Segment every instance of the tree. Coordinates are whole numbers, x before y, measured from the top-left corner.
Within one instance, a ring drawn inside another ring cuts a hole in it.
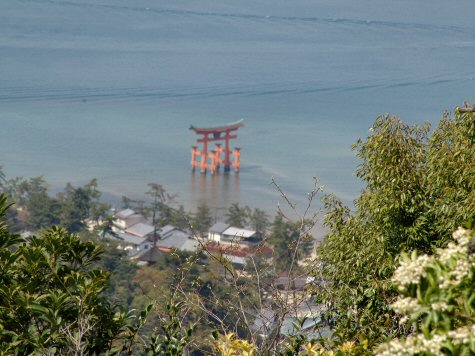
[[[86,225],[85,221],[89,217],[90,203],[90,197],[85,188],[74,188],[69,182],[65,188],[63,193],[59,194],[61,205],[60,222],[69,232],[80,232]]]
[[[19,206],[24,207],[26,203],[29,184],[27,180],[22,177],[16,177],[11,179],[10,179],[5,183],[4,192],[11,202]]]
[[[125,209],[133,209],[134,207],[134,200],[126,196],[122,196],[121,198],[122,204],[122,208]]]
[[[309,255],[312,251],[313,245],[313,238],[308,232],[306,228],[311,225],[310,221],[304,221],[304,223],[288,221],[284,218],[282,214],[277,214],[273,222],[271,231],[269,235],[268,242],[274,247],[274,256],[275,264],[278,270],[287,270],[293,260],[296,262],[302,258]],[[298,242],[299,246],[295,246]]]
[[[174,209],[172,216],[172,219],[171,224],[178,228],[184,229],[189,228],[192,220],[191,216],[186,212],[184,206],[180,205],[178,209]]]
[[[26,210],[25,226],[29,229],[36,230],[46,228],[59,223],[60,208],[60,204],[58,200],[49,196],[47,192],[47,182],[41,177],[30,178],[30,181],[22,181],[19,188],[21,199],[24,203]]]
[[[193,229],[202,236],[202,235],[206,233],[213,223],[213,219],[210,208],[207,204],[204,203],[199,205],[193,218],[192,223]]]
[[[16,209],[7,209],[6,213],[4,218],[8,225],[11,232],[17,232],[21,230],[23,226],[18,219],[18,214]],[[3,166],[0,165],[0,193],[6,194],[8,198],[10,190],[11,192],[10,182],[7,178],[3,170]]]
[[[473,337],[475,333],[475,266],[474,249],[475,245],[474,232],[460,227],[453,234],[454,242],[450,243],[447,248],[438,250],[434,256],[424,255],[419,256],[414,252],[411,256],[407,255],[402,256],[400,263],[392,278],[397,285],[400,296],[391,306],[397,313],[404,316],[401,320],[400,327],[411,331],[410,335],[395,339],[379,346],[377,351],[382,355],[407,354],[435,354],[464,355],[475,354],[475,343]]]
[[[267,228],[269,224],[269,218],[266,212],[258,208],[255,208],[249,216],[249,222],[251,227],[257,232],[262,234]]]
[[[436,130],[430,136],[428,123],[422,127],[405,124],[395,116],[384,116],[377,119],[366,141],[359,140],[353,148],[362,160],[356,175],[365,182],[366,186],[354,203],[357,210],[353,212],[334,196],[325,196],[324,203],[326,213],[324,222],[329,231],[317,252],[318,262],[315,266],[315,274],[326,281],[324,287],[316,291],[319,301],[330,306],[329,317],[336,322],[335,334],[346,340],[362,343],[376,344],[389,336],[394,337],[403,332],[390,307],[396,293],[390,280],[401,252],[414,250],[423,253],[433,254],[434,249],[445,245],[451,239],[450,231],[472,216],[475,209],[475,149],[473,136],[475,121],[475,114],[471,112],[456,112],[455,119],[445,115]]]
[[[76,188],[69,183],[65,187],[64,191],[58,194],[59,201],[61,205],[60,222],[62,226],[63,226],[71,232],[78,232],[86,227],[86,220],[90,219],[97,222],[98,221],[105,216],[109,205],[105,204],[100,201],[101,194],[97,189],[97,179],[94,178],[84,186]]]
[[[161,184],[155,183],[148,183],[149,189],[146,193],[148,195],[152,198],[150,205],[146,206],[144,210],[144,216],[150,216],[152,219],[152,224],[154,227],[153,243],[155,244],[158,238],[157,230],[158,228],[167,224],[172,220],[173,209],[168,205],[175,197],[167,193],[165,189]]]
[[[114,230],[114,218],[111,216],[106,216],[102,221],[102,223],[95,226],[94,231],[96,231],[102,239],[103,239],[110,236],[117,238],[118,234]]]
[[[8,232],[3,222],[0,226],[0,303],[1,307],[0,312],[0,354],[47,354],[56,350],[62,353],[97,353],[111,350],[113,341],[119,338],[126,321],[125,314],[120,312],[116,305],[110,303],[102,293],[107,286],[108,273],[90,268],[91,264],[99,258],[101,249],[91,243],[81,242],[77,237],[60,228],[53,228],[44,232],[38,237],[33,237],[27,242]],[[4,215],[6,208],[6,197],[0,196],[0,218]]]
[[[0,192],[2,193],[6,190],[7,182],[6,176],[3,170],[3,166],[1,164],[0,167]]]
[[[226,216],[226,223],[236,227],[243,228],[247,225],[250,212],[250,208],[248,206],[242,207],[240,207],[238,203],[233,203],[229,208],[227,213],[225,214]]]
[[[153,307],[149,302],[137,316],[109,300],[105,292],[109,286],[109,273],[97,268],[101,264],[112,271],[125,266],[120,261],[121,253],[114,248],[104,261],[100,261],[102,248],[89,241],[81,241],[78,236],[58,227],[43,230],[39,236],[32,236],[27,242],[17,235],[9,233],[7,227],[2,220],[8,208],[5,194],[0,195],[0,354],[40,354],[44,355],[61,354],[81,355],[92,354],[110,354],[131,355],[143,351],[148,355],[160,355],[164,353],[176,355],[183,354],[187,348],[194,326],[185,320],[182,313],[182,302],[175,302],[173,297],[168,300],[166,314],[160,317],[161,334],[150,333],[145,340],[142,334],[146,319]],[[135,267],[128,265],[127,271],[135,271]],[[166,277],[172,274],[164,272]]]
[[[102,193],[98,189],[98,183],[96,178],[94,178],[83,187],[89,198],[89,205],[88,218],[96,222],[97,222],[103,218],[107,215],[107,211],[110,209],[110,205],[105,203],[101,201],[101,197]]]

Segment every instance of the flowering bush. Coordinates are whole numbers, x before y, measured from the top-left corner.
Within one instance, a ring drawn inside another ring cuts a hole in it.
[[[392,279],[400,293],[400,297],[392,304],[392,308],[398,313],[403,316],[399,326],[408,328],[411,334],[407,337],[393,340],[380,346],[376,351],[381,355],[443,354],[460,355],[475,353],[475,247],[474,231],[460,228],[452,234],[454,241],[449,243],[446,248],[437,250],[433,256],[422,255],[418,257],[415,251],[411,256],[403,256],[399,267],[395,272]]]
[[[256,350],[256,346],[245,340],[239,338],[233,333],[228,333],[224,335],[215,333],[213,343],[215,354],[223,356],[253,356]]]

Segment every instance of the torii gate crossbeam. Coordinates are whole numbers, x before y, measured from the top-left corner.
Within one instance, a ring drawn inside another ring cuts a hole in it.
[[[236,122],[220,126],[206,128],[190,126],[190,129],[202,137],[197,139],[197,142],[203,144],[203,148],[201,151],[194,145],[192,149],[192,157],[191,164],[194,171],[196,167],[200,167],[200,173],[206,173],[207,169],[209,169],[213,175],[219,167],[222,162],[224,165],[224,171],[228,173],[233,165],[236,172],[239,172],[240,164],[240,150],[238,147],[233,151],[230,150],[230,140],[238,138],[235,131],[244,126],[244,120],[240,120]],[[208,143],[225,140],[225,145],[224,150],[221,146],[221,144],[216,144],[216,150],[209,151]],[[232,154],[234,158],[234,162],[231,162],[230,155]],[[224,153],[224,162],[221,158],[221,153]],[[198,156],[201,156],[201,161],[197,160]],[[208,159],[210,159],[211,163],[208,163]]]

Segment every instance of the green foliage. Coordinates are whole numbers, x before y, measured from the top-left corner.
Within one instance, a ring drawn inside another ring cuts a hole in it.
[[[180,281],[186,281],[189,294],[195,290],[191,282],[198,277],[198,271],[192,262],[194,257],[188,254],[167,255],[167,260],[154,267],[138,269],[125,258],[124,253],[113,246],[102,248],[91,241],[81,241],[78,236],[58,227],[53,227],[26,241],[13,234],[9,233],[5,224],[0,223],[0,354],[136,354],[142,351],[147,355],[183,355],[190,345],[190,338],[196,325],[183,316],[184,302],[166,302],[160,293],[168,294],[177,286],[173,271],[184,268],[184,272],[180,272]],[[124,304],[131,304],[137,295],[137,287],[154,299],[162,300],[167,306],[164,314],[160,314],[157,320],[158,334],[153,334],[144,340],[141,334],[146,331],[145,322],[153,307],[151,303],[137,303],[144,307],[137,316],[131,312],[126,313],[109,299],[119,300]],[[7,213],[6,197],[0,194],[0,218]],[[110,274],[105,269],[115,273],[111,280]],[[148,281],[146,275],[155,272]]]
[[[124,250],[117,249],[115,244],[111,244],[103,247],[101,259],[94,264],[95,268],[109,272],[110,277],[108,281],[108,287],[104,292],[110,301],[127,308],[136,307],[140,308],[144,307],[146,303],[142,303],[138,304],[133,302],[138,292],[136,289],[137,287],[134,281],[134,277],[138,270],[139,270],[136,264],[131,261]]]
[[[121,198],[122,204],[122,209],[133,209],[135,206],[135,201],[132,199],[126,196],[122,196]]]
[[[252,344],[245,340],[240,339],[233,333],[228,333],[223,335],[215,332],[213,334],[213,343],[215,354],[223,356],[251,356],[255,355],[255,351],[257,350],[256,346]]]
[[[113,248],[108,249],[102,260],[103,249],[91,241],[81,241],[78,236],[58,227],[53,227],[25,241],[17,235],[9,233],[6,225],[2,222],[0,226],[0,354],[131,354],[139,351],[142,338],[140,334],[144,328],[146,319],[152,308],[152,304],[146,304],[138,316],[131,312],[126,312],[108,298],[107,290],[113,285],[114,299],[120,299],[120,282],[116,279],[125,278],[129,282],[133,279],[126,276],[136,272],[136,267],[122,258],[124,253]],[[5,215],[8,208],[5,195],[0,195],[0,219]],[[103,269],[115,272],[115,279],[109,280],[110,274]],[[155,345],[158,340],[155,336],[151,345]]]
[[[445,245],[450,238],[450,232],[475,212],[475,145],[469,133],[474,124],[474,113],[456,114],[454,119],[445,116],[431,136],[427,124],[422,127],[407,125],[396,117],[384,116],[377,119],[366,141],[360,141],[353,147],[362,161],[356,175],[367,184],[355,202],[356,211],[352,212],[333,196],[325,196],[324,203],[326,212],[325,223],[329,231],[318,251],[319,259],[315,274],[326,281],[325,288],[316,291],[319,301],[331,306],[329,316],[337,322],[335,334],[343,339],[357,341],[368,338],[374,345],[388,336],[396,336],[407,331],[400,329],[389,305],[395,297],[395,292],[389,280],[396,266],[400,252],[416,250],[425,253],[432,253],[434,249]]]
[[[6,228],[3,224],[0,230],[0,342],[1,353],[10,353],[29,354],[33,352],[45,353],[54,351],[67,353],[74,352],[102,352],[111,349],[112,344],[119,334],[125,322],[124,316],[102,293],[107,287],[108,274],[99,270],[90,268],[93,263],[99,259],[101,250],[92,243],[81,242],[77,237],[60,228],[52,228],[44,232],[38,237],[33,237],[27,241],[21,241],[17,236],[6,233]],[[0,203],[5,204],[5,197]]]
[[[85,221],[89,214],[90,198],[85,189],[81,188],[74,188],[69,182],[66,186],[65,191],[60,196],[62,205],[60,215],[61,225],[71,232],[80,232],[85,226]]]
[[[172,299],[167,303],[166,310],[166,316],[159,316],[160,326],[160,330],[158,334],[153,335],[150,339],[150,344],[145,347],[145,355],[149,356],[162,355],[183,355],[187,354],[187,349],[189,349],[189,345],[192,334],[197,324],[192,324],[184,325],[183,321],[182,312],[184,306],[184,302],[176,302]]]
[[[171,217],[171,221],[168,223],[178,228],[182,229],[186,229],[190,227],[192,219],[190,215],[186,212],[184,206],[180,205],[178,209],[173,209],[173,212]]]
[[[22,229],[27,229],[35,231],[49,227],[53,225],[61,225],[71,232],[78,232],[84,229],[85,225],[86,219],[91,219],[97,221],[102,217],[104,217],[109,205],[100,201],[101,194],[97,189],[97,180],[93,179],[83,187],[77,188],[68,183],[63,192],[58,193],[57,197],[53,197],[48,194],[48,185],[42,177],[37,177],[26,180],[21,177],[17,177],[9,180],[4,179],[0,191],[3,191],[11,201],[15,203],[17,210],[11,210],[7,214],[7,219],[12,230],[18,231]]]
[[[0,167],[0,192],[4,193],[7,186],[7,181],[6,176],[3,170],[3,166],[1,164]]]
[[[266,212],[258,208],[254,208],[250,214],[249,215],[249,221],[251,228],[261,234],[265,232],[265,231],[268,227],[269,223],[269,217],[266,213]]]
[[[20,187],[22,191],[22,196],[20,200],[24,200],[24,206],[27,212],[25,220],[25,225],[27,229],[36,230],[48,227],[59,223],[60,207],[58,200],[49,196],[47,192],[47,185],[45,180],[41,177],[36,177],[22,183]]]
[[[174,211],[169,205],[170,202],[173,201],[174,197],[166,192],[165,188],[161,184],[155,183],[148,183],[149,189],[146,193],[148,195],[153,199],[150,204],[145,206],[142,212],[146,217],[151,217],[153,225],[158,227],[165,225],[173,219],[172,216]]]
[[[193,218],[192,223],[193,229],[201,235],[205,234],[212,225],[213,223],[213,218],[210,209],[208,205],[203,203],[199,205]]]
[[[93,179],[83,187],[76,188],[68,183],[63,191],[58,195],[60,206],[59,213],[61,225],[71,232],[78,232],[86,227],[86,220],[89,218],[96,221],[101,217],[104,217],[109,205],[100,202],[100,193],[97,189],[97,180]]]
[[[452,355],[466,355],[475,354],[475,257],[471,248],[475,242],[475,235],[472,231],[459,228],[453,235],[455,242],[451,242],[447,248],[437,250],[435,255],[431,256],[425,255],[417,256],[416,252],[403,256],[400,265],[392,278],[401,294],[392,305],[396,312],[404,316],[400,323],[400,327],[411,331],[410,335],[395,339],[379,347],[378,352],[383,355],[410,355],[414,354],[423,355],[441,354]]]
[[[240,207],[238,203],[233,203],[229,208],[226,214],[226,223],[235,227],[242,228],[244,228],[248,223],[249,216],[250,212],[250,208],[248,206],[242,207]]]
[[[309,254],[312,250],[312,236],[307,233],[306,229],[312,222],[306,222],[302,223],[289,221],[284,218],[282,214],[278,214],[274,219],[268,241],[274,248],[274,258],[277,270],[288,270],[292,263],[292,261],[296,262]]]
[[[118,236],[117,232],[114,229],[114,218],[111,216],[105,216],[102,220],[100,224],[96,225],[93,230],[103,239],[104,239],[109,236],[111,236],[117,238]]]

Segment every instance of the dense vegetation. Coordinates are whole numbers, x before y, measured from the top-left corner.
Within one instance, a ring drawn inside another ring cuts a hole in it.
[[[17,209],[7,209],[6,197],[2,195],[0,217],[10,225],[10,232],[3,222],[0,227],[0,354],[87,354],[142,353],[151,355],[196,353],[231,355],[353,354],[475,354],[475,348],[475,246],[473,224],[475,212],[475,113],[471,108],[456,109],[455,116],[445,115],[432,133],[429,126],[411,126],[392,116],[384,116],[377,119],[365,141],[360,140],[353,147],[361,161],[356,175],[367,184],[351,209],[333,195],[323,197],[324,224],[329,230],[317,251],[317,257],[304,268],[303,261],[312,248],[309,230],[314,222],[303,215],[299,221],[289,221],[281,212],[272,221],[263,211],[233,204],[225,215],[228,223],[261,231],[274,249],[274,259],[255,259],[244,271],[237,271],[226,259],[199,250],[197,254],[171,253],[152,266],[138,267],[111,243],[100,239],[103,234],[85,231],[86,220],[104,221],[98,230],[105,231],[111,223],[107,204],[102,203],[95,179],[79,189],[68,184],[64,191],[53,197],[48,194],[46,183],[42,178],[8,180],[0,173],[1,190],[17,203]],[[124,207],[132,207],[146,216],[158,227],[167,224],[192,228],[199,235],[207,231],[214,220],[209,208],[203,204],[194,214],[186,213],[183,207],[173,208],[173,198],[158,184],[149,184],[148,201],[136,201],[123,197]],[[281,335],[281,324],[300,298],[310,295],[324,307],[321,315],[314,315],[319,327],[332,325],[332,337],[319,339],[302,329],[305,320],[296,326],[294,335]],[[315,279],[307,293],[298,295],[278,291],[273,284],[275,277],[284,272],[289,276],[312,273]],[[252,326],[262,308],[272,308],[277,326],[266,336],[258,336]],[[36,236],[23,239],[13,232],[27,228],[33,230]],[[143,312],[130,312],[136,307]]]
[[[385,340],[406,335],[413,331],[399,326],[400,317],[391,306],[398,293],[390,279],[400,259],[401,253],[412,252],[431,254],[438,248],[446,246],[456,228],[472,218],[475,212],[475,113],[471,110],[457,110],[453,119],[446,114],[431,135],[427,124],[422,127],[409,125],[392,116],[384,116],[377,119],[366,141],[358,141],[354,148],[362,161],[356,175],[367,184],[355,202],[355,211],[351,211],[334,196],[325,197],[325,225],[329,228],[329,232],[318,250],[319,263],[315,273],[326,281],[325,287],[316,292],[319,300],[330,306],[329,317],[335,322],[335,335],[342,340],[349,340],[368,349]]]

